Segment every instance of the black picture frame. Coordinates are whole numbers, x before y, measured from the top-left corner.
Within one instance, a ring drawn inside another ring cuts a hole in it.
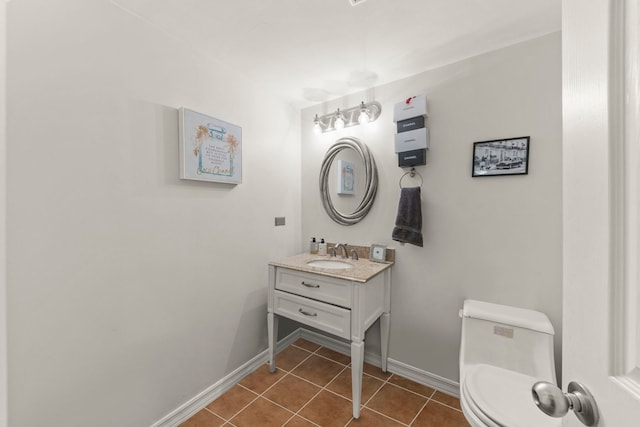
[[[529,164],[529,158],[530,136],[520,137],[474,142],[473,146],[472,169],[472,177],[483,177],[513,175],[524,175],[528,174]]]

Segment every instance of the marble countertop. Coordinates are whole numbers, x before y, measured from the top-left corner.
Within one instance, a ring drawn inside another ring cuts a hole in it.
[[[366,282],[378,274],[392,266],[394,262],[374,262],[367,259],[352,260],[351,258],[343,259],[339,257],[321,256],[315,254],[303,253],[280,260],[269,262],[269,265],[287,268],[294,270],[316,274],[329,277],[349,280],[362,283]],[[307,263],[316,260],[334,260],[346,262],[353,265],[353,268],[347,269],[329,269],[309,266]]]

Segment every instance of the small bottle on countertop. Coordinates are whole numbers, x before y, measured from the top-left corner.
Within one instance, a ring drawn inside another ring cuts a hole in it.
[[[318,254],[322,256],[326,256],[327,254],[327,244],[326,244],[324,239],[321,239],[321,240],[318,247]]]
[[[317,242],[315,237],[313,237],[311,242],[310,245],[310,254],[318,254],[318,242]]]

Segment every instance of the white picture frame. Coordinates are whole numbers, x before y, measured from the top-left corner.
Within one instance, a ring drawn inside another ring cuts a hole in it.
[[[370,255],[369,257],[370,261],[379,262],[386,262],[386,246],[379,244],[372,244],[370,248]]]
[[[180,179],[223,183],[228,184],[240,184],[242,180],[242,131],[241,127],[183,107],[179,109],[179,143],[180,165]]]

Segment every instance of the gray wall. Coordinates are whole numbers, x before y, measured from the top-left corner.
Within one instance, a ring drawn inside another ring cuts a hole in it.
[[[299,112],[261,90],[259,82],[239,81],[232,72],[191,47],[123,11],[107,0],[21,0],[8,3],[8,264],[10,425],[14,427],[51,426],[146,426],[155,422],[266,349],[266,309],[267,261],[300,251],[300,173]],[[183,105],[243,127],[243,183],[239,186],[178,180],[178,112]],[[274,228],[273,216],[286,216],[288,226]]]
[[[460,327],[458,312],[465,297],[540,310],[548,314],[556,329],[557,368],[560,364],[561,322],[561,35],[556,33],[436,69],[355,95],[306,109],[302,113],[302,235],[304,240],[312,236],[360,245],[381,243],[397,249],[397,258],[392,275],[392,300],[390,358],[457,382]],[[398,182],[404,170],[398,168],[393,146],[395,128],[392,120],[393,104],[417,93],[428,97],[431,143],[426,166],[417,167],[424,179],[422,196],[424,248],[403,245],[391,240],[399,194]],[[348,135],[355,136],[366,142],[374,154],[379,169],[380,187],[373,209],[361,223],[347,228],[333,223],[324,212],[318,193],[318,174],[324,153],[337,138]],[[472,142],[520,136],[531,136],[529,175],[471,179]],[[317,135],[312,132],[312,116],[356,105],[362,100],[378,100],[384,109],[381,118],[367,127],[346,128],[342,131]],[[380,351],[375,326],[367,336],[367,351]]]
[[[0,177],[0,427],[7,427],[7,368],[6,299],[6,174],[2,173]],[[0,2],[0,170],[6,170],[6,30],[6,2]]]

